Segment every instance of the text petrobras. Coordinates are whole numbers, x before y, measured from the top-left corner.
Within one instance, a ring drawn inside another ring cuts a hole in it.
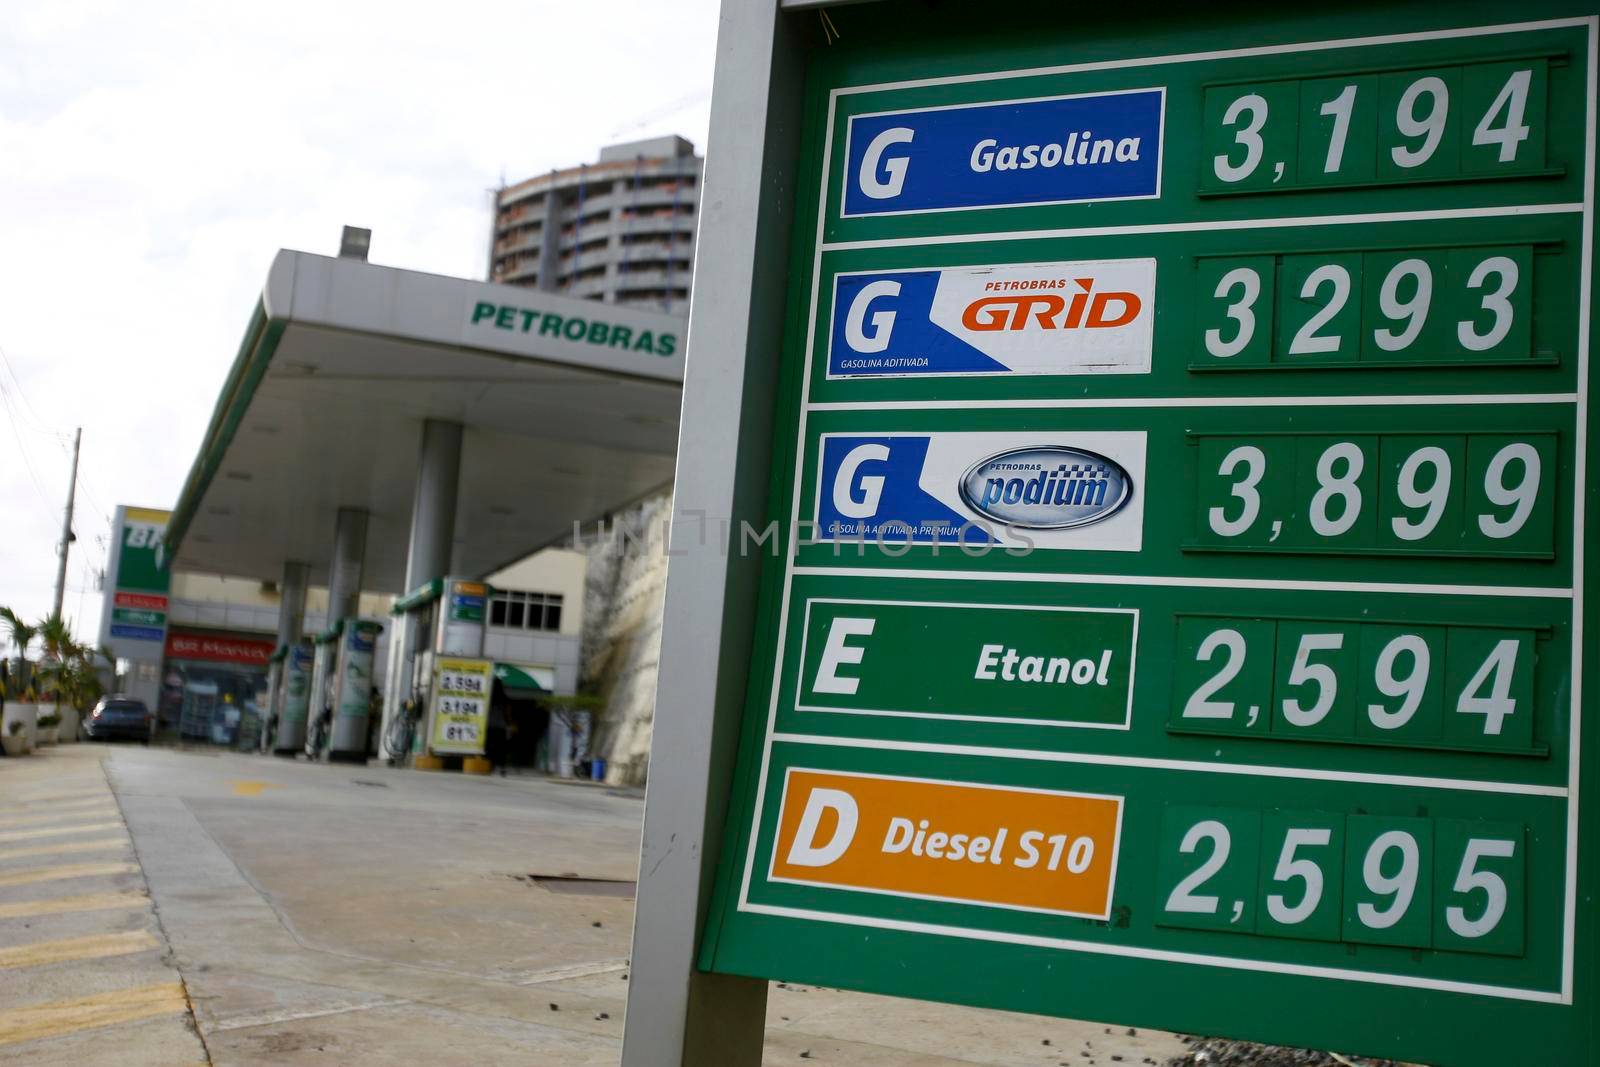
[[[845,217],[911,212],[1159,197],[1165,89],[1151,88],[1107,93],[1041,98],[852,116],[847,135],[842,213]]]
[[[1156,260],[1133,259],[981,266],[842,274],[835,278],[827,367],[828,377],[1018,374],[1148,373],[1151,361],[1155,296]]]
[[[471,314],[470,325],[488,324],[498,329],[558,338],[606,348],[665,356],[672,356],[677,349],[677,338],[674,334],[641,329],[637,333],[629,326],[574,316],[564,316],[529,308],[478,301]]]
[[[823,542],[869,540],[881,543],[917,544],[962,543],[1064,549],[1139,551],[1142,545],[1143,483],[1147,442],[1143,431],[1071,433],[957,432],[937,433],[831,433],[820,436],[814,511],[818,539]]]

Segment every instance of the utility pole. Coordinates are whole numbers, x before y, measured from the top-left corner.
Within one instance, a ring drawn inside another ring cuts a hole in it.
[[[58,567],[55,586],[52,617],[59,619],[62,613],[70,543],[75,539],[72,532],[72,524],[74,512],[76,481],[81,440],[81,426],[75,432],[70,479],[61,539],[58,549]]]

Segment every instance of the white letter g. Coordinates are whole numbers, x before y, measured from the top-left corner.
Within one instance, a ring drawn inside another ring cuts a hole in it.
[[[870,143],[864,153],[858,177],[861,190],[867,197],[875,199],[889,199],[900,195],[904,182],[909,159],[903,156],[896,156],[884,161],[883,153],[891,145],[913,142],[914,132],[911,128],[896,127],[882,131]],[[886,180],[880,180],[878,176],[880,165],[887,176]]]

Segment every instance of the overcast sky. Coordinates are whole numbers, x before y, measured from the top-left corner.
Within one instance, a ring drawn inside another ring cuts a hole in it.
[[[49,611],[73,426],[84,426],[79,512],[64,610],[83,637],[95,634],[100,610],[92,572],[104,566],[110,512],[119,503],[166,508],[175,502],[275,251],[284,247],[332,254],[343,223],[371,227],[373,262],[480,279],[485,272],[491,186],[593,159],[603,143],[678,132],[705,148],[717,0],[462,0],[434,3],[281,0],[271,6],[186,0],[7,0],[0,23],[0,422],[0,602],[34,618]]]

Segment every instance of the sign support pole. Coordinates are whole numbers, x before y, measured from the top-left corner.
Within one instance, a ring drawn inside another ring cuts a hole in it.
[[[760,980],[699,971],[697,957],[722,845],[754,635],[736,620],[753,619],[765,554],[778,550],[776,537],[756,545],[753,538],[766,530],[775,402],[799,150],[798,114],[802,79],[796,20],[781,13],[776,0],[725,0],[720,16],[707,163],[690,323],[656,717],[642,846],[623,1057],[623,1067],[754,1067],[761,1062],[767,984]]]

